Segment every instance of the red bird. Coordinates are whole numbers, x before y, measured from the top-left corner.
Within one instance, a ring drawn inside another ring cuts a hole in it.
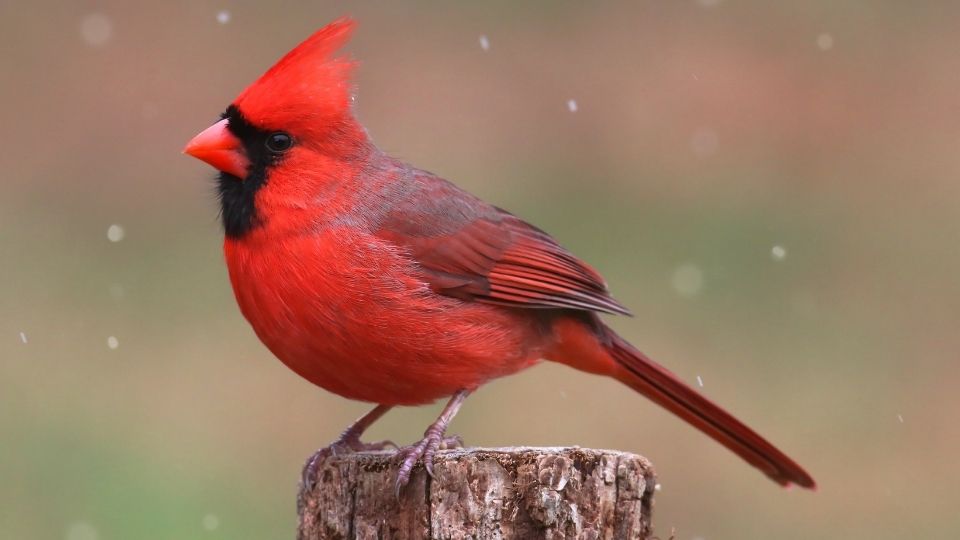
[[[445,430],[466,397],[485,382],[520,371],[546,359],[621,381],[709,435],[781,485],[816,486],[810,475],[766,440],[626,342],[600,320],[599,313],[629,314],[627,309],[611,297],[601,276],[538,228],[467,193],[446,180],[382,153],[353,115],[351,75],[355,62],[334,54],[348,40],[355,23],[342,18],[321,29],[282,58],[228,107],[221,120],[192,139],[184,151],[218,168],[226,262],[238,305],[262,342],[291,369],[314,384],[345,397],[379,404],[326,449],[358,450],[385,446],[359,442],[363,431],[394,406],[425,404],[451,397],[440,417],[427,429],[421,441],[403,449],[397,489],[402,488],[419,458],[432,474],[432,457],[446,440]],[[305,467],[305,481],[311,482],[316,458]]]

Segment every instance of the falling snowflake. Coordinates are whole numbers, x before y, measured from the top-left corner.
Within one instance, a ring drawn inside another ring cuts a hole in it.
[[[231,18],[231,13],[227,10],[222,10],[217,13],[216,18],[219,24],[225,25],[230,22]]]
[[[118,339],[114,336],[109,336],[107,339],[107,345],[111,350],[115,350],[119,347],[119,343]]]
[[[696,377],[698,384],[701,388],[704,386],[703,381],[700,375],[697,375]]]
[[[202,519],[202,525],[205,530],[209,531],[213,531],[219,528],[220,524],[220,521],[217,515],[211,513],[206,515]]]
[[[569,112],[574,113],[578,111],[578,105],[575,99],[569,99],[567,102],[567,107],[569,111]]]
[[[27,344],[28,343],[28,339],[26,334],[24,333],[26,332],[21,331],[19,334],[20,339],[23,344]]]
[[[904,419],[901,413],[897,415],[898,420],[900,423],[904,423]]]
[[[108,227],[107,236],[108,240],[115,243],[123,240],[125,235],[125,231],[123,227],[117,224],[113,224]]]
[[[488,37],[485,35],[481,35],[479,38],[479,42],[480,46],[483,51],[487,51],[490,49],[490,45]]]
[[[786,250],[783,246],[779,245],[774,245],[771,249],[771,256],[774,260],[779,261],[784,260],[787,254]]]
[[[816,41],[817,47],[822,51],[827,51],[833,48],[834,44],[834,39],[831,34],[827,33],[822,33],[816,37]]]
[[[80,30],[81,36],[86,43],[93,46],[102,46],[109,42],[113,34],[113,25],[110,19],[103,14],[96,13],[84,16],[80,23]]]

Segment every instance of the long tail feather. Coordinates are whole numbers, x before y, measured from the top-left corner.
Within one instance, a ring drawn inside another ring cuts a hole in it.
[[[763,472],[774,481],[784,486],[793,484],[812,489],[816,488],[815,481],[802,467],[754,431],[683,382],[675,375],[649,358],[606,327],[602,329],[609,344],[603,344],[607,352],[623,369],[615,374],[616,378],[686,421],[714,439]]]

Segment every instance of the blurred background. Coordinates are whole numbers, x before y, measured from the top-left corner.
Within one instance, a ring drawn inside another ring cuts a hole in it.
[[[688,539],[749,538],[957,538],[960,439],[958,412],[960,277],[960,62],[956,3],[789,1],[566,2],[400,3],[377,6],[344,2],[105,2],[0,2],[0,171],[0,303],[0,538],[107,540],[293,538],[296,482],[303,460],[369,407],[331,395],[302,381],[267,352],[237,311],[225,273],[211,168],[179,153],[188,138],[209,125],[243,88],[308,34],[343,13],[361,22],[348,52],[360,60],[358,114],[380,146],[530,220],[597,267],[636,317],[611,320],[625,336],[782,447],[815,474],[819,492],[783,491],[723,448],[617,383],[548,364],[482,388],[452,425],[472,445],[578,445],[632,450],[653,460],[661,482],[654,517],[659,535]],[[411,442],[437,414],[439,406],[392,411],[369,436]]]

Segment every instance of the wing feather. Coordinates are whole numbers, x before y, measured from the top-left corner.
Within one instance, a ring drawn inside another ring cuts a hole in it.
[[[423,197],[399,202],[389,212],[375,233],[405,249],[422,268],[426,279],[436,292],[467,300],[529,308],[563,308],[629,315],[630,311],[610,296],[605,282],[597,272],[561,246],[545,232],[503,210],[484,203],[442,179],[420,171],[416,178],[421,184],[409,191]]]

